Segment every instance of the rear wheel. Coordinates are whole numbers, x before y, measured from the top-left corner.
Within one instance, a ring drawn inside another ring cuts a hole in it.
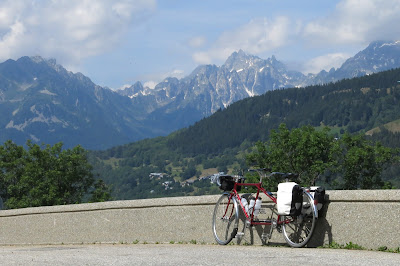
[[[308,192],[303,192],[303,202],[302,211],[300,215],[295,217],[287,216],[281,216],[282,228],[282,232],[285,239],[288,244],[293,247],[302,247],[306,245],[310,239],[314,230],[315,224],[316,224],[317,214],[313,198]]]
[[[228,193],[224,193],[218,200],[214,209],[212,224],[213,233],[216,240],[218,244],[225,245],[229,243],[236,235],[238,230],[238,226],[239,216],[237,202],[235,197],[233,197]]]

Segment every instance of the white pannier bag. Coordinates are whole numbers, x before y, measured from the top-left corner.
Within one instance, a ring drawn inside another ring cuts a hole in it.
[[[296,216],[300,214],[301,212],[303,198],[302,193],[302,189],[297,183],[293,182],[286,182],[278,184],[277,201],[277,210],[279,215],[285,215]]]

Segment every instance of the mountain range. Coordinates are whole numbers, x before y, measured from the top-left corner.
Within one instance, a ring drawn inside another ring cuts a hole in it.
[[[201,106],[195,107],[204,117],[241,99],[263,94],[267,91],[284,88],[305,86],[333,82],[346,78],[358,77],[394,68],[400,67],[400,41],[392,42],[377,41],[370,44],[367,48],[345,61],[341,67],[337,69],[332,68],[329,72],[323,70],[319,73],[305,75],[301,72],[288,70],[286,66],[273,56],[265,60],[248,54],[241,50],[232,54],[222,66],[208,65],[199,66],[188,76],[180,80],[173,78],[167,78],[152,89],[145,87],[139,82],[130,87],[117,91],[122,95],[141,101],[146,98],[152,98],[157,99],[158,106],[165,112],[169,113],[195,102],[202,102]]]
[[[88,154],[95,173],[108,184],[113,185],[113,195],[117,199],[127,199],[172,196],[201,195],[219,193],[217,186],[213,186],[203,178],[217,172],[235,174],[253,166],[245,157],[255,149],[255,143],[269,140],[272,132],[277,130],[283,122],[290,131],[307,125],[319,131],[328,126],[329,133],[339,139],[346,132],[353,134],[366,134],[366,141],[380,141],[379,147],[400,148],[400,68],[399,68],[327,84],[269,91],[259,96],[249,97],[234,103],[197,122],[190,126],[163,137],[142,140],[100,151],[90,151]],[[317,184],[330,189],[344,189],[342,176],[326,172],[321,175]],[[400,168],[394,156],[394,165],[387,165],[382,173],[382,179],[400,187]],[[163,178],[155,178],[156,174],[150,173],[162,173]],[[307,150],[299,149],[298,153],[307,153]],[[357,157],[360,162],[364,160]]]
[[[96,85],[87,77],[80,73],[73,73],[68,71],[53,59],[47,60],[40,57],[23,57],[17,60],[8,60],[0,64],[0,144],[9,139],[23,145],[28,138],[38,143],[53,144],[62,140],[66,148],[79,144],[88,149],[102,149],[143,139],[168,134],[178,129],[188,126],[201,119],[242,99],[262,94],[271,90],[334,82],[344,78],[351,78],[400,67],[400,42],[388,42],[378,41],[372,43],[365,49],[346,61],[340,68],[321,72],[315,75],[291,71],[281,62],[274,57],[264,59],[248,54],[241,50],[232,54],[222,66],[204,65],[198,67],[187,77],[180,79],[170,77],[163,80],[152,89],[145,87],[139,82],[123,90],[115,91]]]

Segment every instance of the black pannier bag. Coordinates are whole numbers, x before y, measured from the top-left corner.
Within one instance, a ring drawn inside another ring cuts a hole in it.
[[[319,211],[322,207],[325,202],[325,193],[326,195],[325,188],[323,187],[310,187],[310,193],[313,197],[314,199],[314,203]]]
[[[234,187],[235,179],[236,181],[237,177],[235,177],[227,175],[222,175],[220,176],[219,177],[219,182],[220,184],[219,188],[224,191],[231,191]],[[239,191],[241,190],[241,186],[237,186],[237,191]],[[239,184],[240,183],[244,180],[240,178],[238,180]]]
[[[292,197],[292,202],[289,216],[297,216],[301,214],[302,205],[303,201],[303,190],[299,185],[295,185],[293,188]]]
[[[299,185],[294,182],[286,182],[278,184],[277,201],[277,207],[279,215],[284,215],[297,216],[301,214],[303,199],[303,189]]]

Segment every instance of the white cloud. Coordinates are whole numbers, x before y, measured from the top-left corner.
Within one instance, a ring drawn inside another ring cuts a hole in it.
[[[14,47],[18,45],[24,34],[25,30],[25,28],[23,24],[19,21],[14,21],[16,22],[10,25],[9,26],[9,31],[6,32],[2,37],[0,44],[0,53],[5,53],[3,54],[12,53],[13,46]]]
[[[320,71],[324,69],[324,70],[329,71],[332,67],[337,68],[339,68],[351,55],[343,53],[332,53],[334,54],[329,54],[321,56],[319,56],[310,60],[304,64],[303,71],[302,71],[304,74],[313,73],[315,74],[320,72]]]
[[[155,87],[158,83],[154,81],[148,81],[144,83],[143,86],[146,87],[151,88],[149,89],[154,89]]]
[[[156,6],[155,0],[104,0],[100,1],[82,0],[5,0],[0,3],[0,60],[11,58],[15,59],[25,55],[40,55],[46,57],[55,57],[65,65],[77,65],[82,59],[103,53],[121,41],[122,35],[126,30],[140,22],[143,18],[154,10]]]
[[[206,38],[203,36],[196,36],[198,37],[194,37],[189,40],[189,46],[195,48],[197,48],[203,46],[206,42]]]
[[[400,29],[396,26],[400,24],[400,1],[396,0],[342,0],[336,7],[333,13],[325,18],[316,20],[308,23],[305,27],[302,35],[313,44],[366,44],[376,40],[385,39],[395,39],[400,38]]]
[[[214,52],[216,51],[210,51],[208,52],[195,52],[192,56],[192,58],[196,63],[201,64],[211,64],[213,62],[213,58],[212,54],[216,53]]]
[[[252,54],[256,54],[268,51],[284,45],[287,43],[293,33],[291,28],[298,28],[293,26],[287,17],[280,16],[271,21],[265,18],[254,19],[234,30],[224,32],[209,50],[205,51],[195,52],[192,57],[195,62],[202,64],[209,63],[215,60],[224,60],[232,53],[240,49]]]
[[[111,90],[117,90],[115,91],[119,90],[123,90],[132,86],[131,84],[124,84],[124,85],[116,89],[111,88],[113,89]]]

